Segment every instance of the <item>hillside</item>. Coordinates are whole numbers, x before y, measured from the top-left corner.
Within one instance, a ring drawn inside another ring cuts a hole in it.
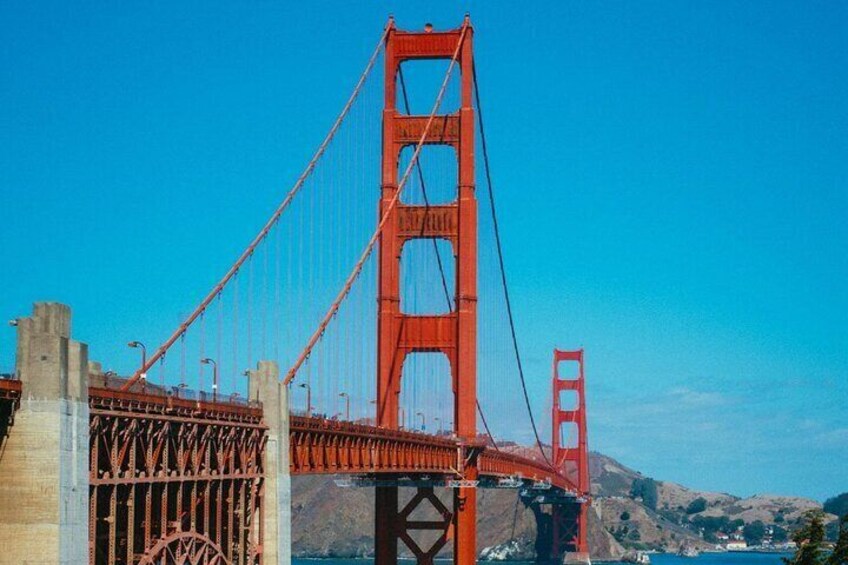
[[[644,548],[674,551],[682,544],[704,548],[714,547],[714,526],[724,524],[726,529],[739,523],[750,524],[757,522],[786,531],[792,530],[805,510],[822,507],[818,502],[798,497],[759,495],[744,499],[729,494],[698,491],[671,482],[654,481],[602,454],[592,453],[590,459],[593,500],[589,523],[589,538],[593,558],[599,560],[619,558],[627,549]],[[293,555],[304,557],[351,557],[371,555],[373,551],[373,488],[338,487],[332,477],[318,476],[293,477]],[[478,496],[478,547],[485,558],[507,559],[533,558],[536,526],[532,511],[519,502],[514,489],[480,489]],[[402,503],[412,495],[412,489],[401,489]],[[450,493],[438,488],[445,503]],[[425,512],[416,516],[424,519],[436,516]],[[634,492],[634,484],[641,488],[642,492]],[[451,554],[448,546],[442,556]],[[404,548],[402,555],[411,556]]]

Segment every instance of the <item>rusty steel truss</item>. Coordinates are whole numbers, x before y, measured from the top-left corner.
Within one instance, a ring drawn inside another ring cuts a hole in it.
[[[89,388],[90,417],[89,562],[93,565],[142,565],[164,563],[208,565],[257,565],[261,563],[262,512],[264,475],[263,462],[266,434],[261,407],[206,403],[168,397],[96,388]]]

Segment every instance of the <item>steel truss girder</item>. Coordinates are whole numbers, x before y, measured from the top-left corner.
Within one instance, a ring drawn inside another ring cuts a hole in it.
[[[159,558],[206,565],[260,565],[264,473],[263,458],[267,435],[261,420],[246,410],[220,412],[187,412],[181,404],[169,406],[159,397],[152,397],[150,403],[136,393],[100,395],[98,389],[90,392],[90,541],[90,565],[135,565],[158,562]]]
[[[400,430],[394,430],[346,422],[299,416],[292,416],[290,422],[290,466],[292,474],[347,474],[373,476],[378,475],[404,475],[413,480],[422,480],[425,475],[438,476],[446,480],[464,479],[459,471],[472,454],[477,462],[480,480],[488,483],[517,478],[529,483],[544,483],[563,492],[576,492],[576,486],[550,469],[545,462],[479,445],[462,443],[452,438],[440,437]],[[394,478],[383,479],[378,480],[398,480]]]

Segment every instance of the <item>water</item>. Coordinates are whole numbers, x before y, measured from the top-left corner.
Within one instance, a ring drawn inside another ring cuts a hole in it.
[[[766,553],[748,553],[734,552],[732,553],[705,553],[696,558],[685,558],[670,554],[650,554],[652,565],[781,565],[781,558],[790,554]],[[292,559],[293,565],[373,565],[373,559],[296,559]],[[531,562],[501,562],[507,565],[535,565]],[[437,562],[447,565],[452,562],[446,560]],[[496,564],[499,562],[478,562],[482,564]],[[400,560],[407,565],[415,562]],[[606,564],[610,565],[620,565],[618,564]]]
[[[788,557],[792,554],[776,553],[764,553],[732,552],[730,553],[703,553],[696,559],[680,557],[672,554],[651,554],[651,559],[652,565],[682,565],[686,564],[695,565],[781,565],[781,557]]]

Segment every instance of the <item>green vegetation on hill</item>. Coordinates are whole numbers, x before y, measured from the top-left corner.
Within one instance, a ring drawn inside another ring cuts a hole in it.
[[[647,477],[634,479],[631,488],[630,494],[632,498],[641,498],[643,504],[652,510],[656,511],[657,507],[658,497],[657,483],[652,479]]]
[[[707,509],[707,501],[702,497],[698,497],[689,504],[686,509],[686,514],[693,514],[697,513],[702,512]]]

